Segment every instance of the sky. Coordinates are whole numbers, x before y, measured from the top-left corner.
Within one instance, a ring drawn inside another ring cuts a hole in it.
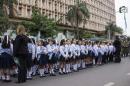
[[[124,30],[124,34],[130,36],[130,0],[115,0],[116,6],[116,21],[117,25],[123,28]],[[119,7],[121,7],[122,6],[126,6],[128,9],[128,13],[126,14],[127,24],[127,30],[125,30],[124,16],[123,14],[118,13],[119,9]]]

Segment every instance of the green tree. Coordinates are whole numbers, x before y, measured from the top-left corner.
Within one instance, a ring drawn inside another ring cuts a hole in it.
[[[119,27],[115,24],[112,22],[108,23],[108,24],[105,29],[107,29],[105,31],[107,35],[109,34],[111,40],[115,35],[115,33],[123,34],[121,33],[123,33],[123,29]]]
[[[45,37],[54,37],[52,36],[56,35],[57,31],[57,26],[53,19],[48,19],[47,16],[42,15],[38,9],[34,8],[33,7],[32,17],[30,21],[23,21],[22,23],[27,29],[28,27],[28,31],[31,35],[35,35],[36,36],[39,32],[43,37],[47,38]]]
[[[81,38],[91,38],[95,37],[95,35],[91,33],[85,32],[81,34]]]
[[[90,15],[89,11],[87,7],[86,2],[80,2],[80,0],[76,0],[76,1],[75,5],[70,5],[70,7],[69,5],[70,9],[67,14],[66,16],[68,17],[66,17],[68,21],[72,24],[73,27],[75,27],[75,33],[76,35],[75,36],[78,40],[79,38],[79,26],[83,21],[84,17],[85,19],[89,19]]]
[[[6,17],[0,17],[0,32],[2,35],[5,31],[6,33],[6,31],[9,26],[8,18]]]
[[[123,29],[120,27],[116,26],[115,32],[120,33],[118,34],[123,34]]]

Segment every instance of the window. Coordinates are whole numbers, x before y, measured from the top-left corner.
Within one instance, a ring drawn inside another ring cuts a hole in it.
[[[22,7],[19,7],[18,11],[18,15],[21,16],[22,14]]]

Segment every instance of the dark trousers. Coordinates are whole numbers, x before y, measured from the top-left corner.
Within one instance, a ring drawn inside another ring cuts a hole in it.
[[[27,55],[25,54],[23,54],[18,57],[19,62],[18,69],[18,81],[19,83],[24,82],[26,82],[26,78],[27,70]]]
[[[102,61],[102,63],[107,63],[107,57],[106,53],[104,53]]]
[[[120,51],[116,51],[115,54],[115,58],[120,58]]]
[[[113,55],[112,52],[109,56],[109,62],[113,62]]]

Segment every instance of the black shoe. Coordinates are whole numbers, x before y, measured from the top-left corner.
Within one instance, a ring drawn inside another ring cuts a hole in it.
[[[22,81],[18,81],[14,82],[17,84],[24,83],[27,81],[25,80],[20,80]]]
[[[6,82],[6,80],[1,80],[4,82]]]
[[[59,72],[59,75],[63,75],[63,73]]]
[[[5,82],[11,82],[11,80],[5,80]]]
[[[30,78],[27,78],[27,80],[32,80],[31,76]]]
[[[50,74],[47,72],[45,72],[45,74]]]
[[[10,76],[13,76],[11,77],[17,78],[17,74],[14,74]]]
[[[39,77],[41,78],[46,77],[46,75],[42,75],[42,76]]]
[[[63,74],[68,74],[65,72],[63,72]]]
[[[20,82],[18,81],[14,82],[17,84],[20,84]]]
[[[50,74],[50,76],[56,76],[56,74]]]

